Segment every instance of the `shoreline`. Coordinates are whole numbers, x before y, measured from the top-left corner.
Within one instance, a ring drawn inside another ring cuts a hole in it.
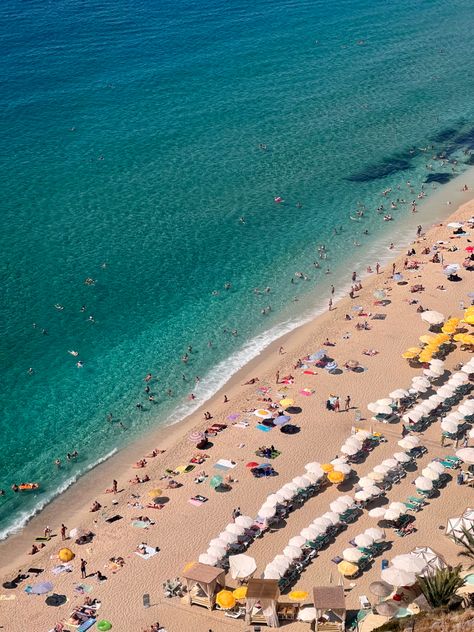
[[[399,356],[402,350],[415,342],[417,336],[427,330],[414,308],[406,303],[407,288],[393,284],[390,296],[391,306],[376,308],[387,315],[387,322],[370,321],[372,332],[354,332],[354,321],[348,324],[343,317],[355,303],[346,295],[333,308],[269,345],[263,353],[244,366],[204,405],[180,423],[148,433],[81,478],[72,488],[51,503],[18,534],[1,543],[4,578],[31,564],[47,569],[44,579],[57,561],[58,537],[33,558],[26,555],[32,541],[49,523],[56,533],[62,521],[69,527],[91,528],[97,535],[92,545],[85,547],[69,544],[78,557],[84,555],[93,568],[107,569],[110,555],[125,555],[126,568],[110,576],[103,586],[94,584],[94,594],[104,602],[105,617],[133,616],[137,625],[146,625],[152,616],[183,629],[195,620],[195,614],[177,603],[157,600],[158,612],[144,610],[140,602],[143,592],[158,593],[160,582],[179,573],[184,564],[196,558],[229,519],[232,506],[241,506],[244,513],[254,515],[266,494],[301,472],[305,461],[331,459],[354,423],[354,413],[335,415],[324,410],[324,400],[328,393],[351,394],[356,408],[360,408],[365,418],[367,402],[405,384],[415,372]],[[305,376],[298,369],[298,386],[314,386],[315,396],[307,398],[296,396],[304,411],[294,419],[304,432],[291,438],[274,432],[271,439],[284,452],[276,464],[282,482],[266,479],[255,483],[243,466],[254,448],[267,438],[255,428],[234,429],[227,420],[230,414],[257,405],[255,386],[243,386],[243,382],[258,375],[262,383],[275,385],[275,371],[293,372],[295,360],[318,348],[326,337],[338,342],[332,354],[341,365],[351,357],[361,357],[366,370],[361,375],[345,371],[337,377],[318,370],[317,376]],[[192,485],[193,474],[177,477],[184,487],[166,493],[171,499],[162,511],[151,514],[158,524],[144,533],[127,524],[127,519],[139,510],[128,508],[126,501],[132,491],[146,495],[149,487],[163,486],[158,478],[165,468],[188,462],[194,448],[186,436],[191,429],[205,429],[210,423],[198,417],[204,406],[213,413],[213,422],[225,422],[229,427],[214,440],[210,453],[211,459],[230,458],[237,462],[236,476],[243,481],[234,485],[231,494],[214,494],[207,483]],[[288,527],[255,542],[249,552],[258,559],[259,569],[295,535],[340,492],[330,487],[321,498],[316,497],[288,519]],[[439,292],[435,285],[446,280],[439,265],[424,263],[420,271],[407,274],[411,282],[421,276],[427,292],[415,296],[427,307],[457,314],[459,300],[469,289],[470,273],[463,274],[464,283],[449,284],[450,293]],[[437,522],[455,514],[460,502],[467,502],[465,488],[452,485],[436,508],[417,515],[420,535],[407,545],[435,542]],[[71,603],[54,610],[41,608],[40,600],[32,599],[20,589],[5,610],[14,632],[24,629],[20,607],[28,605],[28,616],[38,615],[38,629],[50,629],[53,617],[58,620],[71,610]],[[131,464],[155,447],[166,449],[164,454],[150,460],[146,471],[152,482],[136,489],[125,481],[136,473]],[[373,304],[373,290],[391,284],[388,266],[379,274],[365,278],[357,303],[369,307]],[[446,233],[445,223],[455,216],[466,218],[474,212],[473,200],[456,210],[440,225],[436,223],[416,243],[434,243],[437,235]],[[372,467],[392,453],[400,434],[400,427],[379,426],[389,441],[370,455]],[[314,581],[326,581],[331,558],[345,545],[340,541],[307,571]],[[140,561],[132,553],[140,538],[161,549],[157,564]],[[439,447],[439,428],[434,424],[424,438],[432,457],[447,450]],[[211,624],[225,626],[218,613],[201,613],[203,628],[196,619],[196,632],[207,631]],[[70,579],[67,573],[54,579],[56,590],[71,591],[71,580],[79,578],[77,563]],[[190,508],[187,498],[196,493],[206,494],[210,500],[201,508]],[[116,498],[103,492],[117,478],[123,491]],[[88,511],[90,502],[96,498],[102,503],[103,509],[94,515]],[[118,512],[126,519],[112,525],[105,524],[105,518]],[[378,348],[379,355],[369,358],[360,355],[362,348]],[[467,354],[455,351],[449,359],[449,367]],[[360,581],[358,590],[367,591],[368,572]],[[412,492],[408,484],[406,492],[394,488],[393,500],[400,500],[399,494]],[[439,543],[453,558],[453,543]],[[403,551],[404,539],[394,543],[394,553]],[[375,424],[366,418],[359,424],[367,429]],[[340,335],[349,329],[353,332],[349,341]],[[356,466],[360,477],[369,464]],[[341,537],[345,541],[359,532],[352,531]],[[401,269],[404,253],[395,259]],[[462,256],[446,252],[447,260]],[[229,396],[229,404],[221,402],[224,393]],[[417,245],[417,258],[426,261]],[[386,371],[387,362],[393,364],[394,371]],[[365,526],[374,525],[364,514]],[[278,346],[284,346],[285,354],[278,354]],[[412,319],[412,327],[406,327],[407,318]],[[258,493],[248,493],[254,486]]]
[[[297,332],[304,336],[326,312],[326,297],[315,302],[314,289],[305,296],[306,307],[299,321],[284,320],[279,327],[289,327],[288,331],[278,335],[235,371],[206,399],[171,422],[148,429],[140,436],[134,437],[125,447],[115,448],[101,459],[98,464],[92,465],[64,490],[50,500],[21,527],[18,532],[12,532],[0,541],[0,550],[7,563],[13,562],[20,554],[19,549],[29,542],[34,533],[42,529],[38,523],[49,524],[58,511],[67,510],[68,516],[79,515],[83,509],[85,497],[90,498],[98,481],[105,482],[123,472],[152,445],[169,451],[184,435],[206,422],[197,420],[206,408],[211,408],[224,393],[232,390],[258,366],[267,362],[279,346],[286,344],[289,338]],[[433,228],[442,217],[446,221],[458,213],[463,205],[473,200],[474,167],[459,175],[450,182],[437,188],[433,194],[421,201],[418,212],[403,218],[404,224],[402,234],[392,250],[387,249],[386,257],[379,257],[382,267],[399,258],[403,249],[413,241],[414,225],[420,222],[428,222],[427,231]],[[348,283],[337,290],[334,304],[336,308],[347,296]],[[371,246],[371,250],[381,249],[383,237],[379,237]],[[376,278],[364,271],[358,275],[366,284],[367,279]],[[176,408],[172,417],[186,406],[182,401]],[[468,183],[468,192],[459,190],[463,183]],[[447,199],[455,204],[453,212],[453,204],[446,206]],[[209,371],[218,369],[218,364]],[[240,354],[242,348],[233,355]],[[361,267],[366,265],[365,260]]]

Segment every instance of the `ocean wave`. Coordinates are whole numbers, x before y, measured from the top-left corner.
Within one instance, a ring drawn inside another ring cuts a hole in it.
[[[116,447],[109,452],[92,463],[88,465],[74,475],[64,481],[56,488],[39,500],[35,506],[29,509],[23,511],[16,515],[14,522],[6,526],[0,533],[0,541],[4,540],[10,535],[20,532],[31,519],[40,512],[52,501],[75,483],[82,475],[96,467],[110,458],[118,452]]]

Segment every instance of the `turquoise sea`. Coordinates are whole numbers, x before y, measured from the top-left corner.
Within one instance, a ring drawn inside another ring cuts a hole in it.
[[[186,398],[193,391],[201,402],[271,339],[297,321],[305,309],[327,299],[326,285],[347,277],[383,231],[394,242],[410,212],[410,204],[398,203],[393,222],[384,223],[374,209],[393,198],[412,199],[406,180],[418,190],[428,174],[440,183],[452,177],[452,165],[431,158],[442,153],[459,161],[456,174],[472,159],[465,151],[474,148],[474,84],[472,38],[473,0],[297,0],[201,0],[114,0],[5,0],[0,4],[1,162],[0,264],[2,291],[0,310],[0,485],[7,493],[0,500],[0,538],[15,528],[95,463],[152,426],[177,420],[193,404]],[[10,491],[11,484],[40,480],[40,492],[27,496]],[[156,403],[147,402],[143,378],[150,371],[159,378],[150,384]],[[368,207],[362,222],[350,222],[359,202]],[[318,244],[326,244],[329,254],[317,270]],[[78,449],[78,460],[67,464],[66,452]],[[303,271],[310,279],[289,282],[296,271]],[[109,411],[127,427],[105,421]],[[190,344],[193,348],[187,365],[180,360]],[[391,186],[394,191],[385,199],[380,192]],[[254,293],[255,288],[271,287],[270,293]],[[64,461],[61,470],[54,467],[56,457]]]

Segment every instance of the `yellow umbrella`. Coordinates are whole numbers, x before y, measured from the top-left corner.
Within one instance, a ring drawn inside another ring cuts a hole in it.
[[[474,313],[470,314],[469,314],[464,317],[464,322],[465,322],[471,325],[474,325]]]
[[[321,465],[321,468],[324,472],[328,473],[333,471],[334,469],[334,465],[330,463],[326,463]]]
[[[70,549],[66,548],[62,548],[61,550],[60,548],[58,555],[59,559],[63,562],[68,562],[72,560],[75,556],[75,555]]]
[[[158,488],[154,488],[156,489],[153,489],[148,492],[148,496],[153,498],[158,497],[162,494],[162,490]]]
[[[286,409],[294,405],[294,400],[290,398],[284,398],[279,402],[282,407]]]
[[[232,593],[236,600],[241,600],[245,599],[247,592],[247,587],[245,586],[241,586],[237,588],[232,592]]]
[[[337,565],[338,570],[341,574],[345,576],[350,577],[354,576],[359,570],[358,566],[352,563],[346,561],[342,561]]]
[[[431,362],[433,355],[432,353],[421,353],[418,358],[421,363]]]
[[[331,483],[338,484],[343,482],[345,477],[343,473],[338,471],[332,471],[327,474],[328,479]]]
[[[420,349],[415,352],[408,350],[403,353],[402,354],[402,358],[407,359],[412,359],[418,356],[421,351]]]
[[[420,342],[421,342],[424,344],[429,344],[433,342],[434,340],[435,339],[431,336],[427,334],[424,334],[419,337]]]
[[[294,601],[302,601],[306,599],[309,595],[309,593],[305,591],[301,591],[295,590],[289,593],[289,598]]]
[[[216,602],[221,608],[226,609],[230,609],[234,607],[236,603],[236,599],[231,591],[227,590],[222,590],[216,594]]]
[[[434,342],[437,344],[442,344],[449,341],[450,339],[449,335],[445,333],[439,333],[441,334],[437,334],[434,338]]]

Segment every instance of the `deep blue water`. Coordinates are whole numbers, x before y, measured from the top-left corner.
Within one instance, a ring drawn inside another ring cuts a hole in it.
[[[374,210],[384,201],[380,191],[393,186],[393,196],[412,201],[405,181],[421,186],[433,154],[442,152],[467,162],[463,149],[474,148],[473,49],[474,4],[469,0],[427,0],[259,1],[191,1],[5,0],[0,5],[1,208],[0,263],[2,286],[0,353],[1,363],[0,486],[8,490],[13,482],[41,481],[41,493],[28,497],[8,493],[0,501],[0,532],[6,532],[97,460],[151,426],[177,418],[191,390],[203,398],[277,332],[285,320],[297,318],[301,303],[326,297],[327,265],[333,282],[358,262],[354,238],[368,248],[382,231],[396,231],[410,213],[408,204],[400,204],[393,223],[385,224]],[[149,370],[160,377],[152,386],[156,404],[145,401],[143,377]],[[77,462],[56,470],[53,462],[75,448],[81,453]],[[317,270],[313,266],[321,242],[329,247],[329,257]],[[350,223],[360,201],[368,206],[363,222]],[[293,273],[302,270],[311,279],[290,284]],[[450,166],[436,161],[434,172],[452,175]],[[129,429],[104,421],[108,410]],[[194,348],[187,366],[179,360],[190,344]],[[271,293],[258,295],[252,290],[269,286]],[[343,224],[343,234],[333,238],[333,228]],[[269,304],[273,311],[266,317],[260,311]],[[137,401],[144,402],[146,411],[136,410]],[[67,353],[78,349],[78,359]]]

